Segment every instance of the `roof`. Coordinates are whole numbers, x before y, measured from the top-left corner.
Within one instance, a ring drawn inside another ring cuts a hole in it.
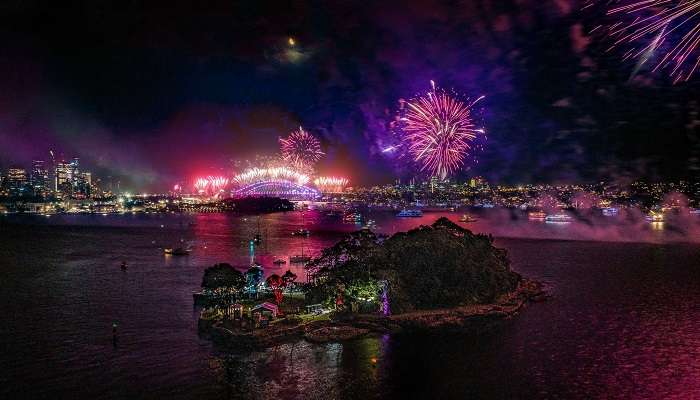
[[[272,311],[276,313],[278,310],[278,306],[272,303],[266,302],[264,302],[255,306],[254,306],[252,310],[261,309],[261,308],[266,309]]]

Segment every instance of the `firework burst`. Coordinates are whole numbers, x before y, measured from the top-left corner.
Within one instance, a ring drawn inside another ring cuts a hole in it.
[[[349,183],[348,179],[340,177],[319,177],[314,180],[314,185],[323,193],[341,193]]]
[[[586,7],[605,2],[607,16],[617,19],[612,24],[596,26],[592,31],[602,31],[614,40],[609,50],[624,46],[629,48],[624,55],[623,59],[638,59],[635,72],[654,57],[654,53],[660,53],[653,62],[653,72],[667,67],[675,83],[689,80],[700,66],[700,56],[697,51],[700,44],[700,0],[588,0]]]
[[[301,128],[292,132],[285,138],[279,139],[283,159],[292,166],[299,168],[307,168],[311,167],[321,159],[325,154],[321,151],[320,142],[316,138]]]
[[[421,172],[426,172],[443,179],[461,169],[474,147],[473,142],[479,135],[484,135],[485,131],[477,126],[473,118],[473,108],[483,97],[473,100],[462,101],[456,94],[449,94],[443,90],[437,89],[431,80],[432,90],[405,103],[405,113],[401,119],[401,146],[404,152],[418,165]]]
[[[246,170],[242,173],[235,176],[234,180],[239,186],[243,186],[265,181],[282,182],[286,181],[293,182],[299,185],[304,185],[308,183],[310,179],[308,175],[286,168],[254,168]]]

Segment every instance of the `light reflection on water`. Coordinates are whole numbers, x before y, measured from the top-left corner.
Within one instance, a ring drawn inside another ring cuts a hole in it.
[[[273,266],[272,260],[305,251],[314,254],[356,228],[313,210],[305,215],[290,213],[244,218],[229,214],[121,216],[53,216],[47,219],[0,220],[0,296],[6,323],[0,325],[0,394],[5,398],[61,397],[66,398],[374,398],[382,397],[439,398],[549,397],[576,398],[700,398],[700,309],[700,248],[693,244],[621,243],[497,238],[497,245],[509,249],[515,270],[551,285],[553,300],[530,306],[520,315],[483,332],[437,335],[380,336],[341,344],[314,345],[301,341],[245,356],[223,354],[196,335],[197,310],[192,307],[191,292],[198,288],[205,267],[223,261],[246,268],[249,239],[260,231],[264,242],[255,253],[267,273],[282,273],[289,267],[303,279],[304,269],[298,265]],[[668,219],[662,232],[620,216],[627,232],[609,220],[587,217],[561,227],[514,218],[510,213],[494,213],[463,225],[479,232],[494,232],[499,236],[572,239],[646,240],[653,243],[686,236],[696,228],[691,222]],[[381,232],[389,233],[433,222],[438,213],[414,219],[397,219],[390,213],[374,213]],[[181,241],[195,245],[190,257],[164,257],[160,248]],[[111,323],[118,322],[119,340],[116,349],[111,344]],[[290,235],[303,224],[313,233],[306,239]],[[118,269],[122,259],[130,263],[127,273]]]

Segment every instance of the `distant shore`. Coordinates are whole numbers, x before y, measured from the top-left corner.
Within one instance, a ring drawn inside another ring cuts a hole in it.
[[[226,327],[220,322],[213,322],[199,319],[199,334],[210,338],[216,345],[230,349],[259,350],[286,342],[303,339],[314,343],[339,342],[358,338],[373,334],[464,329],[479,323],[506,319],[516,314],[529,302],[543,301],[547,296],[542,284],[531,280],[522,279],[515,290],[502,296],[492,304],[481,304],[429,310],[422,310],[387,316],[375,314],[353,314],[339,315],[326,319],[295,323],[287,323],[283,320],[264,328],[252,330]]]

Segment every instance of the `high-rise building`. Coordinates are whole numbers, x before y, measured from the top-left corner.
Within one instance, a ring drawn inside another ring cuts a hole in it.
[[[18,195],[22,194],[26,191],[27,187],[27,174],[24,168],[9,168],[6,181],[6,186],[11,195]]]
[[[56,164],[55,175],[55,183],[54,190],[63,197],[71,197],[73,190],[73,169],[70,163],[66,163],[65,161],[61,161]]]
[[[49,173],[45,165],[45,161],[41,160],[34,160],[32,163],[32,170],[30,180],[30,184],[35,195],[44,195],[48,194],[49,188]]]
[[[91,195],[92,184],[91,173],[87,172],[82,172],[76,171],[74,174],[75,180],[75,184],[73,193],[75,197],[85,198],[89,198]]]

